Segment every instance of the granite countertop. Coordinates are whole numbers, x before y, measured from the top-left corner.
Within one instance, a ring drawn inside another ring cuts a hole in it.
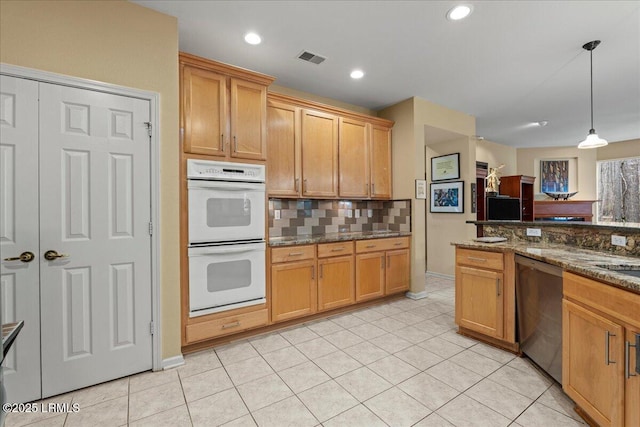
[[[592,250],[583,249],[569,245],[536,243],[517,241],[509,241],[497,243],[487,243],[472,241],[452,242],[452,245],[463,248],[507,252],[511,252],[534,259],[558,266],[568,271],[584,275],[640,294],[640,277],[636,277],[601,267],[601,265],[614,266],[620,270],[640,270],[640,258],[636,257],[616,255],[609,253]]]
[[[317,235],[304,235],[294,236],[272,237],[268,238],[268,243],[269,247],[288,246],[307,244],[326,243],[342,241],[361,240],[369,239],[386,238],[410,236],[411,232],[381,231],[368,231],[366,232],[332,233]]]

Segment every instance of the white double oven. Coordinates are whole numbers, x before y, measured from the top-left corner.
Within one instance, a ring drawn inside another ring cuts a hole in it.
[[[189,159],[187,160],[189,241],[188,253],[189,263],[189,286],[190,318],[226,310],[265,303],[266,299],[265,254],[266,247],[265,236],[266,199],[265,194],[265,166]]]

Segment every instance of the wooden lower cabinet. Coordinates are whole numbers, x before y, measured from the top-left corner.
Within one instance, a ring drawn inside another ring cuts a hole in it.
[[[318,259],[318,310],[322,311],[349,305],[355,303],[354,263],[354,259],[353,255]]]
[[[317,297],[315,263],[314,259],[310,260],[298,261],[272,265],[271,270],[271,278],[272,322],[282,321],[313,314],[317,311]]]
[[[385,252],[376,252],[356,255],[356,293],[355,298],[358,302],[383,296],[384,294],[385,268]]]
[[[402,249],[404,250],[388,251],[386,254],[387,263],[385,277],[385,294],[391,294],[409,290],[410,284],[410,253],[409,249]]]
[[[636,361],[640,350],[635,347],[637,337],[640,332],[640,295],[614,287],[610,285],[570,273],[564,272],[563,280],[563,388],[567,395],[572,398],[580,409],[601,427],[609,426],[618,427],[636,427],[640,425],[640,373],[636,372]]]
[[[516,323],[515,316],[515,261],[514,254],[456,247],[455,294],[455,321],[462,332],[491,343],[513,351],[518,351],[515,330]]]

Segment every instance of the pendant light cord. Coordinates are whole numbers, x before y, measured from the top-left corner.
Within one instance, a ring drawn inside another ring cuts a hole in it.
[[[591,49],[590,52],[590,72],[591,76],[590,81],[591,104],[591,130],[595,129],[594,128],[593,121],[593,59],[593,49]]]

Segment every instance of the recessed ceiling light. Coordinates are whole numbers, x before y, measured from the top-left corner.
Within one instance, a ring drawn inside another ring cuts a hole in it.
[[[364,72],[361,70],[354,70],[350,73],[350,77],[354,79],[359,79],[363,77],[364,76]]]
[[[253,45],[257,45],[261,43],[261,37],[257,34],[252,32],[245,34],[244,40],[249,44]]]
[[[447,12],[447,19],[455,21],[464,19],[471,14],[472,10],[472,6],[468,5],[459,5],[454,7]]]
[[[549,122],[545,120],[541,121],[540,121],[536,123],[538,126],[542,127],[547,126]]]

